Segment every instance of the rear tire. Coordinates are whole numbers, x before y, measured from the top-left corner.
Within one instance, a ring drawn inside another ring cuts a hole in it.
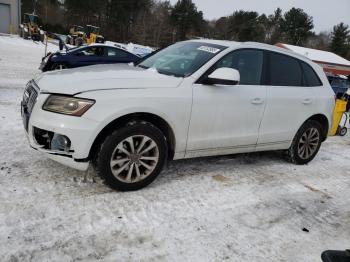
[[[322,131],[322,127],[319,122],[311,120],[305,122],[298,131],[294,138],[291,146],[287,152],[289,160],[293,163],[300,165],[306,164],[313,160],[317,154],[319,150],[323,140],[322,136],[323,132]]]
[[[167,147],[166,138],[160,130],[152,124],[145,122],[130,123],[126,126],[115,131],[108,136],[101,145],[96,156],[94,161],[96,170],[106,181],[111,188],[122,191],[129,191],[138,190],[152,183],[161,172],[167,159]]]

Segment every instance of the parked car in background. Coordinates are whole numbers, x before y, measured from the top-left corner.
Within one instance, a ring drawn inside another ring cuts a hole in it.
[[[106,44],[112,45],[119,48],[126,50],[141,57],[144,57],[156,51],[157,50],[148,46],[145,46],[132,43],[125,44],[116,42],[106,41]]]
[[[117,47],[103,44],[94,44],[86,46],[70,49],[64,52],[49,53],[46,57],[44,57],[41,63],[40,68],[43,72],[60,69],[74,68],[79,67],[100,64],[107,64],[126,63],[137,62],[140,58],[139,56]]]
[[[337,96],[341,97],[342,95],[346,93],[346,92],[350,87],[350,81],[347,77],[343,76],[334,75],[328,74],[327,77],[333,90]]]
[[[110,186],[119,190],[137,190],[150,184],[159,174],[168,160],[271,150],[284,150],[293,163],[306,164],[315,157],[331,126],[334,103],[334,94],[322,69],[307,58],[273,46],[263,44],[208,40],[192,40],[178,43],[158,51],[135,65],[103,65],[59,71],[41,75],[27,84],[22,101],[22,119],[31,147],[46,154],[62,164],[85,171],[91,162]]]

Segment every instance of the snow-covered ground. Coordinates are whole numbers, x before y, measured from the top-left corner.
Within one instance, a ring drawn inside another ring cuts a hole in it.
[[[44,51],[43,45],[27,40],[0,36],[0,261],[92,261],[96,260],[107,261],[308,261],[320,261],[321,251],[328,249],[347,249],[350,243],[350,136],[329,138],[313,162],[305,166],[298,166],[287,163],[279,153],[261,153],[188,160],[171,163],[155,182],[141,191],[126,193],[111,191],[91,169],[86,173],[73,170],[51,161],[29,148],[23,131],[19,105],[25,83],[35,75]]]

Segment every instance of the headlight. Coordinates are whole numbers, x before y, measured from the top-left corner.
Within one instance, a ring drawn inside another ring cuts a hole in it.
[[[55,95],[50,95],[46,101],[43,106],[43,110],[49,111],[52,112],[75,116],[81,116],[96,102],[93,100],[85,99],[81,98],[77,98],[65,96]]]

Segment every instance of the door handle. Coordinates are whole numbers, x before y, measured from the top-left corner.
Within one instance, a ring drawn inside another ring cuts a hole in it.
[[[255,98],[250,102],[255,105],[263,104],[264,102],[264,100],[260,98]]]
[[[308,98],[306,99],[305,99],[301,102],[306,105],[313,103],[312,102],[312,100]]]

